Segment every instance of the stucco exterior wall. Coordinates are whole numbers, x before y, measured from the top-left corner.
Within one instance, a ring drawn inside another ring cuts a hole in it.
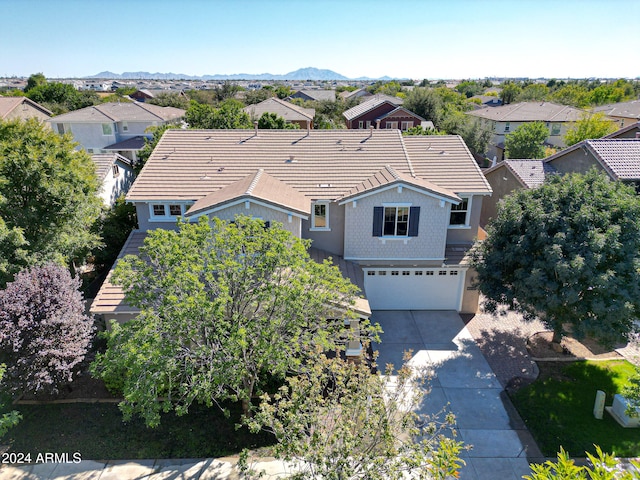
[[[487,197],[480,195],[469,196],[470,210],[468,220],[468,226],[449,226],[447,233],[447,245],[458,244],[468,244],[473,243],[476,239],[480,222],[480,217],[483,203]]]
[[[42,121],[49,120],[50,116],[40,110],[25,102],[24,102],[12,110],[5,118],[5,120],[9,120],[20,119],[25,120],[31,118],[35,118]]]
[[[310,230],[311,222],[311,216],[306,220],[302,220],[302,238],[312,239],[312,246],[321,250],[329,252],[333,254],[343,256],[344,252],[345,207],[346,206],[335,203],[329,203],[329,225],[330,231],[318,230]]]
[[[114,175],[113,168],[108,172],[102,183],[101,197],[105,205],[109,206],[114,204],[116,199],[121,195],[126,194],[134,181],[135,177],[132,167],[124,163],[118,161],[117,163],[119,171],[118,175]]]
[[[591,168],[595,167],[600,171],[604,170],[598,161],[593,156],[589,151],[585,156],[585,150],[582,148],[578,148],[573,151],[561,156],[556,159],[549,162],[549,164],[556,168],[557,171],[562,174],[571,173],[587,173]]]
[[[345,203],[345,226],[344,257],[349,260],[360,261],[370,259],[415,259],[444,259],[445,245],[450,212],[450,203],[446,202],[441,208],[439,199],[405,188],[399,193],[396,187],[359,199],[354,207],[353,202]],[[418,237],[400,237],[394,238],[373,236],[373,216],[374,206],[381,206],[394,203],[421,207]]]
[[[74,140],[80,144],[85,150],[93,149],[94,153],[98,153],[98,150],[116,142],[116,136],[113,122],[109,124],[112,126],[112,135],[103,135],[102,123],[69,123]],[[57,131],[57,122],[53,122],[54,130]]]
[[[515,190],[524,188],[508,168],[504,166],[486,174],[486,178],[491,186],[493,193],[491,197],[484,199],[481,212],[480,221],[480,226],[485,227],[491,218],[495,218],[497,211],[499,201],[506,196]]]

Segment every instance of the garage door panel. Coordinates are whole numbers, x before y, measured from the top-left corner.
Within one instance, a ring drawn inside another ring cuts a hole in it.
[[[380,269],[365,269],[365,289],[368,301],[372,309],[393,310],[458,310],[460,303],[461,287],[464,277],[464,270],[403,270],[378,268]]]

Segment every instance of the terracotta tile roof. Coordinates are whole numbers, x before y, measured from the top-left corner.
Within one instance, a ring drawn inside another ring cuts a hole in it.
[[[288,121],[313,121],[315,114],[315,110],[300,107],[296,105],[279,99],[274,97],[271,97],[257,104],[247,106],[243,110],[250,115],[252,119],[257,120],[265,113],[274,113]]]
[[[39,110],[49,116],[53,116],[53,113],[47,109],[35,102],[26,97],[4,97],[0,96],[0,119],[7,117],[13,110],[24,103],[29,105],[34,108]]]
[[[139,309],[130,306],[125,303],[125,295],[121,287],[111,282],[111,278],[115,267],[115,262],[94,300],[90,308],[90,312],[94,314],[109,314],[138,313]],[[130,254],[135,255],[139,255],[139,248],[143,245],[147,232],[133,230],[129,236],[118,257],[118,259]]]
[[[640,139],[597,139],[595,140],[586,140],[584,145],[592,151],[594,155],[616,180],[640,180]]]
[[[492,190],[477,164],[474,160],[462,138],[458,136],[421,135],[405,136],[404,141],[415,175],[420,178],[459,194],[464,193],[490,194]]]
[[[391,166],[388,165],[383,169],[367,179],[362,183],[356,186],[339,200],[343,202],[359,197],[367,193],[396,184],[405,184],[415,186],[422,190],[425,190],[438,196],[447,198],[457,203],[461,200],[455,193],[451,191],[438,186],[432,183],[418,178],[414,178],[407,175],[396,172]]]
[[[198,200],[186,213],[187,217],[201,214],[215,207],[224,205],[233,201],[250,198],[286,208],[307,218],[311,209],[311,200],[286,184],[268,174],[263,169],[259,169],[253,174],[220,189]]]
[[[172,107],[162,107],[155,105],[137,102],[111,102],[88,107],[57,116],[49,120],[50,122],[89,123],[95,122],[97,123],[127,121],[134,122],[151,122],[158,121],[163,122],[181,119],[185,115],[185,110]]]
[[[520,103],[492,107],[486,107],[481,109],[465,112],[469,115],[483,118],[494,121],[503,122],[527,122],[531,121],[558,122],[574,122],[578,120],[583,116],[585,112],[579,109],[573,107],[546,102],[524,102]]]
[[[131,161],[128,159],[116,153],[106,153],[104,154],[95,154],[91,155],[92,160],[96,165],[96,171],[98,178],[102,181],[111,170],[111,168],[117,159],[126,164],[131,165]]]
[[[598,106],[592,109],[593,112],[601,112],[608,116],[640,119],[640,99],[627,102],[623,102]]]
[[[361,103],[343,112],[343,116],[348,120],[358,117],[369,111],[374,109],[385,103],[389,103],[396,106],[402,105],[403,101],[401,98],[382,94],[378,94],[366,99],[366,100]]]

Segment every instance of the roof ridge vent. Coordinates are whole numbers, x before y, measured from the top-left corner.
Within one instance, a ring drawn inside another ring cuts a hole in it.
[[[262,174],[264,171],[263,169],[259,169],[254,177],[245,194],[250,195],[251,195],[253,191],[260,179]]]

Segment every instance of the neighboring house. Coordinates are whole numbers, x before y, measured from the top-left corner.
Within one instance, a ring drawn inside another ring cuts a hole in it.
[[[136,102],[111,102],[87,107],[54,117],[48,120],[54,130],[61,134],[71,133],[80,146],[90,153],[101,153],[112,152],[117,153],[135,162],[137,158],[137,152],[145,145],[145,138],[151,138],[153,134],[146,129],[150,127],[173,123],[177,123],[184,117],[185,111],[181,109],[170,107],[164,107]]]
[[[362,100],[374,95],[369,92],[363,88],[361,88],[353,91],[343,91],[338,94],[343,101],[347,102],[351,100],[356,99]]]
[[[480,105],[476,108],[493,107],[502,106],[503,104],[502,99],[496,96],[482,95],[477,95],[470,98],[473,99],[480,99]]]
[[[336,101],[336,94],[335,90],[299,90],[293,94],[288,98],[292,99],[297,98],[306,101]]]
[[[608,117],[618,122],[620,127],[626,127],[632,124],[637,123],[640,119],[640,100],[632,100],[634,101],[624,102],[599,106],[592,108],[592,111],[596,113],[603,113]]]
[[[498,204],[504,197],[516,190],[534,188],[540,185],[544,182],[546,175],[557,172],[552,166],[539,159],[524,159],[520,160],[505,160],[490,168],[483,172],[493,192],[492,196],[483,201],[480,219],[480,226],[484,228],[490,220],[496,216]]]
[[[480,225],[484,227],[489,220],[495,216],[499,201],[514,190],[524,188],[534,188],[542,183],[546,175],[552,174],[585,173],[594,168],[605,172],[613,181],[620,181],[633,185],[640,194],[640,138],[606,138],[586,140],[574,145],[543,160],[506,160],[483,172],[493,191],[493,197],[483,203]]]
[[[271,97],[257,104],[250,105],[242,109],[251,117],[253,121],[258,121],[261,116],[265,113],[274,113],[285,120],[288,123],[298,124],[301,129],[308,129],[313,128],[313,121],[315,114],[315,109],[303,108],[275,97]]]
[[[137,90],[128,96],[135,101],[141,102],[145,102],[154,98],[155,98],[155,96],[150,90],[146,89],[141,89]]]
[[[249,215],[264,220],[266,225],[277,222],[298,237],[312,240],[312,256],[316,259],[331,257],[364,292],[355,309],[362,318],[367,317],[372,309],[426,309],[477,312],[478,295],[466,256],[478,234],[478,225],[483,199],[492,191],[460,136],[425,136],[403,137],[398,130],[363,131],[355,130],[176,130],[165,133],[127,195],[127,200],[136,206],[140,231],[133,234],[125,251],[137,248],[146,231],[158,228],[175,229],[179,216],[195,221],[202,217],[232,220],[238,215]],[[90,309],[94,313],[124,321],[137,312],[127,306],[121,291],[108,277]]]
[[[133,183],[135,176],[132,161],[116,153],[105,153],[103,154],[93,154],[91,157],[96,165],[97,175],[101,183],[102,187],[100,195],[103,201],[106,206],[112,206],[118,197],[126,194]]]
[[[5,120],[21,119],[24,120],[31,118],[35,118],[42,121],[47,120],[52,117],[53,113],[42,106],[26,97],[0,97],[0,119]]]
[[[640,132],[640,122],[636,122],[620,129],[602,138],[639,138]]]
[[[484,128],[494,133],[488,144],[487,158],[495,158],[499,161],[504,159],[504,147],[505,137],[522,125],[531,122],[544,122],[549,131],[549,135],[544,142],[550,146],[564,148],[565,146],[563,138],[569,128],[584,115],[583,111],[573,107],[546,102],[524,102],[493,107],[487,107],[466,112],[466,114],[480,119]]]
[[[433,123],[426,120],[401,106],[403,101],[401,98],[380,94],[374,96],[347,110],[343,114],[346,120],[347,129],[367,129],[371,128],[382,129],[399,129],[404,131],[416,126],[421,126],[425,128],[433,128]]]

